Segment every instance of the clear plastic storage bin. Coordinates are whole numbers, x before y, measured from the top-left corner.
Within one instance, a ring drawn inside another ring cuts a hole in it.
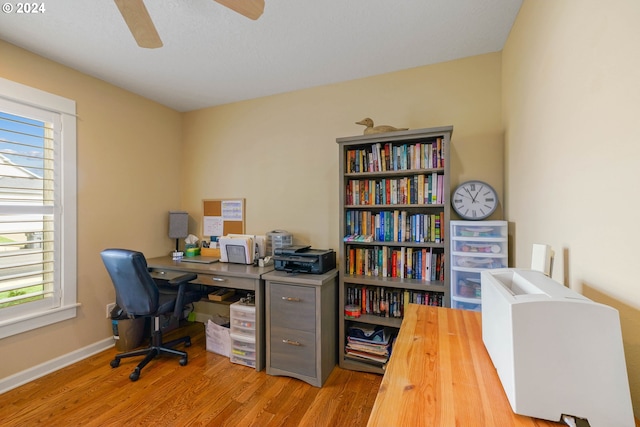
[[[481,298],[481,289],[480,272],[470,272],[452,271],[452,295],[467,298]]]
[[[452,299],[452,308],[459,309],[461,309],[473,311],[481,311],[482,306],[481,303],[473,302],[467,302],[455,299]]]
[[[507,268],[507,254],[477,254],[472,256],[467,254],[461,255],[457,253],[452,253],[452,267],[459,267],[469,269],[488,269]]]
[[[255,367],[256,349],[255,339],[247,337],[243,335],[237,335],[232,333],[230,336],[231,338],[231,343],[230,360],[234,363],[242,364],[248,366]]]
[[[453,240],[451,250],[454,252],[458,252],[472,254],[507,254],[507,241],[481,240],[474,241],[465,239],[466,240]]]
[[[450,235],[451,243],[451,304],[453,308],[481,311],[481,287],[480,279],[482,270],[508,268],[508,229],[506,221],[450,221],[451,231]]]
[[[239,335],[252,338],[255,340],[255,332],[256,328],[255,319],[256,318],[254,305],[249,305],[241,302],[237,302],[230,305],[230,330],[231,334]]]
[[[461,237],[490,238],[508,238],[506,221],[451,221],[450,224],[452,237]]]
[[[249,358],[237,355],[232,353],[230,356],[230,361],[233,363],[244,365],[250,367],[255,368],[255,357],[253,358]]]
[[[255,320],[255,305],[249,305],[239,302],[237,302],[230,305],[230,317],[234,319],[247,321],[254,322]]]

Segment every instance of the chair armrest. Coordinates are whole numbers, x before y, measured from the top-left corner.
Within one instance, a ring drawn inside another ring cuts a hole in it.
[[[187,283],[197,278],[197,274],[193,273],[187,273],[168,281],[168,284],[172,286],[178,286],[178,291],[175,304],[174,309],[173,317],[180,319],[184,304],[184,295],[186,291],[186,287]]]
[[[193,273],[187,273],[168,281],[168,284],[174,286],[183,284],[191,281],[197,278],[197,274]]]

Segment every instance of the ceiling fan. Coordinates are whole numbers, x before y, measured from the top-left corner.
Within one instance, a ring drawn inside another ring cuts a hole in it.
[[[114,0],[119,10],[137,43],[140,47],[152,49],[162,47],[163,44],[144,4],[143,0]],[[252,20],[257,20],[263,13],[265,4],[265,0],[213,0]]]

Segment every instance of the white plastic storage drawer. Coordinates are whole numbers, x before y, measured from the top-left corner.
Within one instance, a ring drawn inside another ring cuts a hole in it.
[[[230,361],[248,366],[255,367],[256,349],[255,339],[247,337],[243,335],[230,334],[231,342]]]
[[[251,321],[255,321],[255,306],[246,304],[239,302],[237,302],[230,305],[230,317],[232,318],[246,320]]]
[[[489,269],[506,268],[508,260],[506,254],[461,254],[456,253],[452,255],[452,268],[477,269]]]
[[[499,241],[485,240],[479,239],[475,240],[457,239],[453,239],[452,244],[452,252],[463,254],[507,254],[508,252],[507,242],[503,239]]]
[[[467,298],[481,299],[481,272],[474,272],[460,271],[454,269],[452,272],[451,282],[452,288],[452,296]]]
[[[249,305],[239,301],[230,305],[230,317],[236,319],[241,319],[251,321],[255,321],[255,305]]]
[[[507,238],[507,227],[505,227],[505,221],[484,221],[481,223],[475,224],[471,224],[467,221],[452,221],[451,226],[452,232],[451,237],[470,237],[493,238]]]
[[[234,328],[240,333],[254,335],[255,327],[255,320],[238,319],[232,318],[231,321],[231,332],[234,332]]]
[[[482,270],[489,269],[498,269],[508,267],[508,223],[504,221],[450,221],[451,256],[450,261],[451,277],[451,307],[460,309],[482,311],[480,277]]]
[[[460,301],[455,299],[455,297],[452,297],[451,306],[455,309],[461,309],[473,311],[481,311],[482,308],[481,303],[472,302]]]
[[[255,314],[255,306],[245,304],[240,302],[237,302],[230,305],[230,331],[232,335],[235,334],[250,338],[255,339],[255,331],[256,327]]]
[[[250,367],[255,368],[255,358],[250,358],[238,355],[231,353],[230,356],[230,361],[233,363],[244,365]]]

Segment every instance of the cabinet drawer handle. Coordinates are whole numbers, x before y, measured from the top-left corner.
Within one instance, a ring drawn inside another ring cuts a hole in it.
[[[295,346],[302,346],[302,344],[300,342],[288,340],[289,339],[283,339],[282,341],[283,343]]]
[[[217,282],[226,282],[226,279],[222,278],[215,277],[211,277],[212,281]]]
[[[292,302],[299,302],[302,300],[299,298],[291,297],[287,297],[283,296],[282,299],[282,300]]]

